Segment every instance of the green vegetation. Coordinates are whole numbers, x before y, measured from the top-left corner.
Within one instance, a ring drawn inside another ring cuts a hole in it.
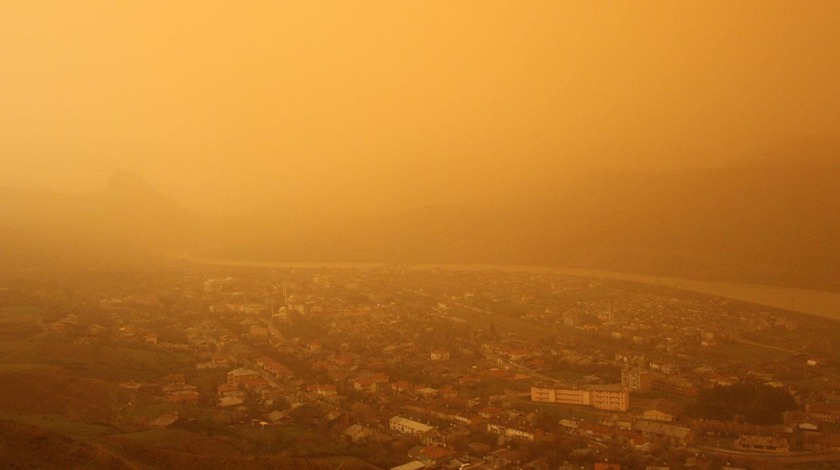
[[[795,409],[796,405],[792,396],[786,390],[774,388],[763,384],[745,383],[729,386],[717,386],[700,392],[695,403],[687,410],[690,415],[701,418],[723,421],[730,421],[740,417],[747,423],[761,425],[782,424],[782,412]]]

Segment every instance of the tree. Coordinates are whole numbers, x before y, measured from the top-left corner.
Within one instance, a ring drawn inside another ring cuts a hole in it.
[[[259,397],[251,389],[246,389],[245,394],[243,397],[243,403],[246,408],[246,411],[249,417],[253,418],[259,415],[261,411],[261,402]]]
[[[740,415],[746,423],[761,425],[778,424],[782,423],[782,413],[796,408],[796,404],[790,393],[783,389],[777,389],[763,384],[751,383],[743,383],[730,386],[717,386],[700,392],[695,403],[689,407],[688,414],[700,418],[724,421],[731,421]]]

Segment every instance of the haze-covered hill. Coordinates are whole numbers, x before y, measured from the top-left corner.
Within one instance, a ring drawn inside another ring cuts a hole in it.
[[[52,192],[0,188],[0,263],[23,266],[46,265],[57,260],[142,260],[150,255],[192,250],[206,256],[286,261],[337,261],[407,263],[487,263],[553,265],[716,280],[732,280],[840,290],[840,183],[840,163],[795,163],[649,174],[592,173],[534,187],[523,195],[513,195],[507,207],[463,205],[424,207],[389,216],[358,216],[335,220],[306,221],[293,217],[263,217],[213,218],[188,211],[155,190],[140,177],[118,171],[103,190],[87,195],[68,196]]]
[[[410,263],[495,263],[555,265],[707,279],[747,281],[840,290],[840,183],[840,164],[784,164],[651,174],[591,174],[559,182],[556,186],[537,188],[523,200],[517,200],[507,207],[457,206],[428,207],[386,217],[355,217],[330,225],[300,229],[289,223],[285,231],[256,238],[250,244],[216,251],[210,255],[294,261],[358,261]]]
[[[104,189],[91,194],[69,195],[48,191],[11,188],[0,188],[0,261],[15,265],[52,263],[59,259],[82,261],[87,260],[140,259],[153,253],[158,253],[195,246],[207,237],[211,221],[204,216],[188,211],[155,190],[143,179],[130,173],[120,171],[113,174]]]
[[[584,213],[589,206],[597,216],[590,224],[592,239],[587,245],[602,258],[597,262],[611,264],[610,268],[728,279],[744,279],[808,285],[836,285],[840,255],[840,185],[840,165],[775,165],[676,173],[641,177],[624,181],[614,177],[609,189],[600,196],[595,191],[579,208]]]

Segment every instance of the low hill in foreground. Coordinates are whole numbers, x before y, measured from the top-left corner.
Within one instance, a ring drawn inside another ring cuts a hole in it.
[[[25,469],[36,468],[45,470],[75,468],[142,469],[182,469],[199,468],[208,470],[236,468],[242,470],[253,470],[275,468],[284,468],[306,470],[325,470],[339,467],[351,470],[373,470],[377,468],[350,457],[315,459],[304,459],[274,456],[221,455],[209,453],[200,454],[168,447],[148,445],[141,440],[114,436],[102,438],[79,440],[38,427],[7,420],[0,420],[0,467],[7,469]],[[194,441],[204,441],[203,447],[218,447],[219,443],[195,434],[180,432],[189,436]]]

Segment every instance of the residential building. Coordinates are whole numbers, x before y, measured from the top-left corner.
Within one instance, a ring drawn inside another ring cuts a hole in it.
[[[787,439],[779,437],[754,435],[740,435],[735,442],[735,448],[741,450],[779,453],[785,453],[790,451],[790,447]]]
[[[651,437],[665,438],[679,445],[683,445],[690,444],[694,437],[691,429],[686,427],[678,426],[661,422],[642,420],[637,420],[634,425],[634,429],[641,432],[646,436]]]
[[[537,430],[533,430],[510,427],[505,425],[488,423],[487,426],[487,431],[503,436],[514,439],[530,441],[533,442],[541,433]]]
[[[537,402],[591,406],[598,409],[614,411],[627,411],[630,406],[629,391],[625,388],[615,385],[602,385],[583,388],[531,387],[531,400]]]
[[[621,370],[621,385],[632,392],[648,392],[652,390],[652,376],[650,372],[643,369],[626,367]]]
[[[399,432],[403,434],[416,435],[418,436],[426,433],[435,428],[423,423],[399,416],[395,416],[390,419],[389,424],[389,429]]]
[[[255,371],[248,369],[243,368],[239,368],[234,370],[227,373],[227,384],[233,384],[248,383],[256,377],[260,377],[259,373]]]
[[[442,349],[435,349],[430,352],[430,359],[433,361],[444,361],[450,359],[450,354],[448,350]]]
[[[331,384],[311,384],[307,386],[307,391],[321,397],[333,397],[337,395],[337,390],[335,385]]]

